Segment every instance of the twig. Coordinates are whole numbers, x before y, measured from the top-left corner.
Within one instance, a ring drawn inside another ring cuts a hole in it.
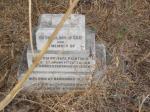
[[[63,26],[65,22],[68,18],[72,12],[72,11],[79,1],[80,0],[74,0],[74,1],[67,11],[65,15],[63,17],[60,22],[57,26],[55,30],[49,38],[45,45],[42,48],[40,52],[40,53],[37,54],[35,58],[35,60],[31,66],[26,72],[24,75],[24,76],[16,85],[10,92],[0,103],[0,111],[4,109],[13,99],[16,95],[20,91],[22,86],[29,77],[32,72],[36,67],[39,63],[43,56],[47,51],[49,47],[52,42],[56,37],[58,33],[61,29]]]
[[[12,59],[14,59],[14,46],[15,46],[13,42],[12,44],[11,55]]]
[[[1,63],[0,66],[0,71],[4,68],[5,64],[6,64],[11,60],[13,60],[7,56],[8,57],[4,58],[2,62],[0,62]]]
[[[150,52],[147,54],[141,59],[136,62],[135,65],[137,65],[142,62],[149,57],[150,57]]]
[[[139,112],[141,112],[142,108],[143,105],[146,100],[150,95],[147,95],[142,101],[142,102],[139,107]]]
[[[30,41],[31,49],[33,57],[35,56],[34,53],[33,43],[32,36],[32,2],[33,1],[29,0],[29,31]]]
[[[0,88],[4,85],[6,77],[7,77],[9,71],[7,70],[3,77],[0,78]]]

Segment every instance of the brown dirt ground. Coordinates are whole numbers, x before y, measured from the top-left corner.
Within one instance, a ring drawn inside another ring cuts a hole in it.
[[[74,12],[79,13],[85,14],[86,18],[86,24],[96,30],[96,38],[97,42],[103,42],[106,46],[108,51],[111,53],[113,58],[108,67],[107,71],[104,76],[99,82],[98,85],[93,86],[88,90],[82,93],[76,93],[72,92],[61,95],[40,94],[36,94],[20,92],[8,106],[4,110],[4,112],[138,112],[142,101],[144,101],[141,112],[150,112],[150,96],[143,100],[146,96],[150,95],[150,0],[81,0]],[[28,4],[27,0],[0,0],[0,77],[5,79],[4,81],[0,81],[0,101],[9,93],[9,91],[13,88],[17,81],[16,75],[24,45],[29,41],[28,16]],[[68,0],[32,0],[33,16],[32,14],[33,27],[37,26],[37,19],[41,13],[65,13],[69,5]],[[126,65],[124,72],[121,65],[122,59]],[[119,64],[119,66],[115,65]]]

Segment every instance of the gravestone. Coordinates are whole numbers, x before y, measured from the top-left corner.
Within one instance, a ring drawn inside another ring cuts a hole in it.
[[[65,23],[63,27],[57,36],[49,47],[48,51],[43,57],[39,64],[34,70],[26,82],[23,87],[24,90],[37,91],[61,92],[66,92],[71,90],[82,91],[90,86],[92,81],[100,78],[106,68],[106,55],[105,46],[102,44],[95,44],[95,32],[89,28],[85,27],[85,16],[80,14],[72,14],[68,20]],[[35,54],[39,53],[41,49],[44,44],[48,39],[55,29],[57,25],[60,21],[63,15],[64,14],[42,14],[39,19],[39,24],[33,33],[33,38],[34,48]],[[19,81],[23,76],[24,72],[30,67],[33,62],[34,58],[32,54],[31,49],[28,44],[24,51],[22,61],[19,70],[18,75]]]

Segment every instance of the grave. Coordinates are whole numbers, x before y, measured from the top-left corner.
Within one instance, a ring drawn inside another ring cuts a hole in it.
[[[85,16],[80,14],[72,14],[69,19],[65,22],[64,26],[53,41],[49,48],[47,53],[43,57],[39,64],[34,70],[24,85],[22,90],[33,91],[37,91],[41,92],[45,91],[52,92],[65,92],[73,90],[78,91],[82,91],[86,89],[91,86],[92,82],[97,80],[101,77],[104,72],[106,68],[106,55],[105,46],[102,44],[95,44],[95,33],[92,29],[85,26]],[[35,54],[39,53],[42,47],[47,40],[55,29],[57,25],[60,21],[63,15],[64,14],[42,14],[39,19],[38,27],[34,30],[33,34],[33,38],[34,48]],[[25,72],[31,65],[33,62],[34,58],[31,51],[30,45],[27,45],[24,50],[23,56],[18,73],[18,79],[20,80]]]

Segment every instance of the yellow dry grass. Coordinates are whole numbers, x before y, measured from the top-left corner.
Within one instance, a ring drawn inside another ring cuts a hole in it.
[[[124,112],[150,112],[150,100],[149,96],[150,90],[150,58],[149,54],[150,50],[150,28],[149,30],[150,22],[149,16],[150,8],[150,4],[149,0],[81,0],[75,9],[73,13],[80,13],[86,15],[86,25],[92,27],[96,32],[96,42],[103,42],[106,46],[113,58],[107,67],[107,71],[102,79],[100,79],[97,85],[92,85],[92,87],[84,92],[80,93],[72,92],[59,95],[60,94],[45,94],[20,92],[4,110],[4,112],[13,112],[17,111],[26,112],[95,112],[117,112],[115,111]],[[17,82],[17,76],[16,76],[20,59],[23,49],[24,45],[29,42],[28,13],[28,1],[22,0],[1,0],[0,3],[0,71],[0,77],[3,77],[6,72],[7,74],[5,80],[5,82],[1,88],[0,86],[0,98],[1,100],[7,95]],[[32,26],[37,26],[37,18],[43,13],[65,13],[68,8],[69,4],[69,0],[32,0]],[[122,66],[124,62],[126,66]]]

